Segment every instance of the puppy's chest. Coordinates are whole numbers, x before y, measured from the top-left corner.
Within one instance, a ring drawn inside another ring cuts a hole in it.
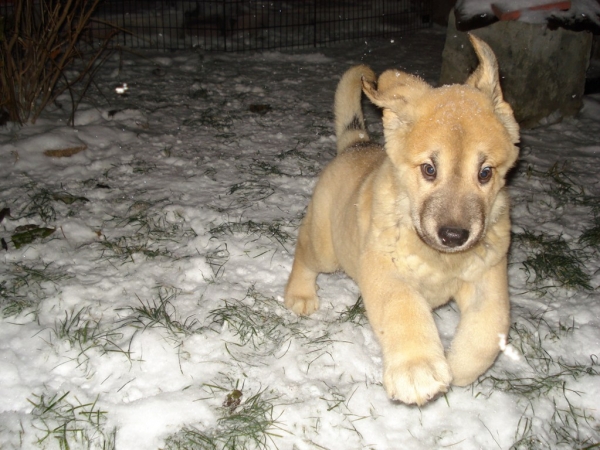
[[[432,306],[437,306],[445,302],[454,295],[463,283],[477,281],[486,270],[485,260],[476,255],[453,258],[451,254],[449,259],[447,255],[442,256],[434,252],[426,256],[408,253],[404,251],[395,251],[392,258],[399,275],[402,279],[429,300]]]

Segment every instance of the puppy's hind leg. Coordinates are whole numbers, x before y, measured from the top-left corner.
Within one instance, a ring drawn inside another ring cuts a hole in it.
[[[319,273],[311,268],[308,263],[304,254],[306,250],[299,244],[296,249],[296,253],[292,269],[285,291],[284,297],[286,307],[290,309],[297,314],[302,315],[309,315],[318,309],[319,301],[317,293],[316,279]]]
[[[300,228],[292,270],[286,287],[284,297],[286,306],[297,314],[302,315],[310,315],[319,308],[316,280],[319,273],[332,272],[339,268],[329,239],[325,239],[313,226],[311,204],[306,217]]]

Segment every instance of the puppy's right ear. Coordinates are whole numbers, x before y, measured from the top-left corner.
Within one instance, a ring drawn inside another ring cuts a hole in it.
[[[378,79],[376,88],[374,83],[363,78],[362,82],[364,94],[376,105],[384,109],[384,127],[391,130],[396,129],[413,121],[413,106],[418,99],[432,87],[419,77],[395,70],[387,70]]]
[[[469,34],[469,37],[479,61],[479,65],[475,71],[470,75],[465,84],[477,88],[491,99],[494,106],[495,113],[504,125],[514,143],[519,142],[519,126],[514,117],[513,111],[509,104],[504,100],[500,84],[500,79],[497,59],[491,47],[484,41],[473,34]]]

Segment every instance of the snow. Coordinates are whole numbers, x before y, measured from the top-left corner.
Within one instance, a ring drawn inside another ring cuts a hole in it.
[[[331,108],[336,84],[345,68],[364,62],[378,72],[393,67],[418,74],[434,84],[439,76],[444,30],[436,29],[390,40],[346,44],[327,49],[238,54],[123,52],[112,55],[75,117],[75,127],[68,126],[68,97],[33,125],[0,128],[0,207],[12,211],[0,224],[0,234],[8,243],[0,269],[2,317],[0,321],[0,449],[60,448],[59,437],[70,405],[97,412],[99,427],[81,419],[77,424],[89,433],[67,432],[70,448],[99,448],[113,436],[115,449],[169,449],[169,438],[187,426],[215,435],[228,413],[223,405],[230,391],[241,389],[243,403],[258,393],[273,405],[270,448],[507,449],[517,441],[535,443],[537,448],[575,448],[600,441],[598,418],[600,334],[600,301],[598,291],[555,287],[536,293],[522,264],[528,249],[513,243],[509,270],[513,325],[506,349],[492,369],[473,386],[458,388],[420,409],[389,401],[381,385],[381,355],[375,337],[364,319],[340,320],[360,296],[356,285],[341,273],[319,277],[321,308],[311,318],[297,318],[283,307],[281,297],[291,267],[296,232],[318,174],[336,152]],[[535,231],[563,237],[572,248],[594,221],[590,207],[559,202],[547,191],[552,182],[527,170],[546,172],[556,163],[590,195],[598,195],[600,97],[587,97],[581,114],[562,123],[523,132],[520,163],[509,182],[514,232]],[[557,375],[558,387],[530,396],[494,383],[491,377],[527,380],[541,378],[536,340],[553,360],[585,367],[587,371]],[[29,224],[57,228],[51,237],[16,248],[9,239],[18,226]],[[442,339],[447,346],[459,318],[452,304],[436,313]],[[598,250],[588,249],[585,269],[594,288],[600,283]],[[370,134],[380,140],[382,135],[379,112],[364,103]],[[243,336],[232,313],[256,320],[257,334]],[[43,151],[86,145],[86,149],[68,158],[46,157]],[[66,395],[56,408],[34,408],[34,403]],[[74,195],[70,204],[51,196],[40,204],[41,193]],[[264,114],[249,112],[250,105],[267,105],[272,109]],[[16,298],[24,300],[22,311],[5,311]],[[120,96],[114,89],[126,83],[129,90]],[[62,406],[62,417],[52,412]]]

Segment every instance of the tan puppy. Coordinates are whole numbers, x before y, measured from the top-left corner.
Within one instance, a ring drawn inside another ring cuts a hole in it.
[[[346,72],[339,83],[335,97],[336,130],[338,142],[338,155],[323,171],[300,229],[292,271],[285,292],[285,305],[298,314],[312,314],[318,307],[316,280],[318,274],[343,270],[358,283],[370,322],[381,344],[384,358],[383,383],[390,397],[409,404],[424,404],[453,383],[460,386],[470,384],[491,366],[499,351],[500,335],[506,335],[509,327],[509,303],[507,287],[507,255],[510,229],[508,199],[504,187],[506,174],[517,158],[518,127],[510,107],[502,98],[496,58],[488,45],[476,37],[470,37],[481,64],[465,84],[433,88],[418,77],[393,70],[384,72],[375,84],[375,75],[367,66],[357,66]],[[445,356],[431,310],[455,299],[461,313],[461,319],[450,349]],[[369,141],[361,110],[361,88],[372,102],[383,108],[385,148]]]

